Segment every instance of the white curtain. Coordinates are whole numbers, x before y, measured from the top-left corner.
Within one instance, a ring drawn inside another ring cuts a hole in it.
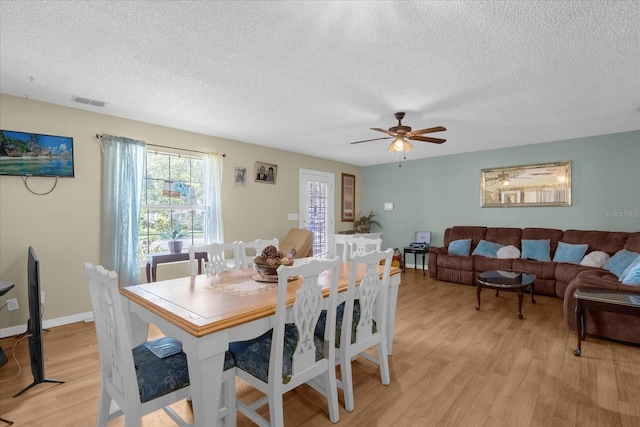
[[[204,173],[205,217],[204,221],[205,243],[224,242],[223,223],[221,204],[221,191],[223,163],[222,155],[210,153],[207,153],[204,158]]]
[[[121,286],[140,284],[140,266],[138,249],[138,224],[140,215],[141,199],[145,154],[145,142],[122,137],[102,135],[103,163],[102,196],[101,244],[101,263],[106,269],[113,270],[117,273]]]

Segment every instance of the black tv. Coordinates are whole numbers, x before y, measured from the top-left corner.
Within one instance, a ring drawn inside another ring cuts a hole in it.
[[[0,130],[0,175],[65,177],[74,178],[74,164],[73,137],[40,134],[7,130]]]
[[[30,356],[31,370],[34,378],[34,382],[13,396],[18,396],[30,389],[36,385],[44,382],[57,383],[64,383],[62,381],[45,378],[43,338],[43,333],[41,313],[41,304],[39,260],[34,249],[30,245],[28,253],[27,271],[28,281],[29,319],[27,323],[27,330]]]

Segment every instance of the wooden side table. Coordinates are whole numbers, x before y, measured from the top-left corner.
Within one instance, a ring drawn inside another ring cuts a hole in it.
[[[577,346],[574,352],[575,356],[581,356],[581,343],[586,337],[586,314],[588,310],[597,311],[604,311],[631,315],[640,317],[640,294],[636,294],[586,288],[576,290],[574,294],[577,303],[576,308]]]
[[[429,249],[428,245],[424,247],[413,247],[409,246],[404,248],[403,253],[403,271],[405,271],[406,261],[406,253],[410,253],[414,255],[414,269],[417,269],[418,261],[418,256],[421,255],[422,259],[422,267],[423,277],[425,274],[425,262],[426,254]]]
[[[146,269],[146,277],[147,283],[154,282],[156,281],[157,264],[185,261],[189,260],[189,252],[179,252],[181,253],[160,254],[147,256]],[[198,274],[202,274],[202,261],[208,261],[208,256],[206,252],[196,252],[195,257],[198,262]]]

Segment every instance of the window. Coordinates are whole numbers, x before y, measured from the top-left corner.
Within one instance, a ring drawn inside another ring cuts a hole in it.
[[[143,262],[148,254],[163,252],[169,252],[169,233],[172,229],[177,236],[177,241],[185,246],[204,243],[204,216],[205,208],[203,191],[204,187],[204,158],[147,150],[143,180],[141,213],[139,223],[139,246],[140,258]]]

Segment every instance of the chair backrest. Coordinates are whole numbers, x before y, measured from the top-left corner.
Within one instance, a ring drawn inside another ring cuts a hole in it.
[[[266,246],[272,245],[279,249],[279,240],[276,238],[274,238],[269,240],[265,239],[257,239],[253,241],[249,242],[240,242],[240,251],[242,262],[244,268],[251,267],[254,265],[253,258],[261,252]]]
[[[314,234],[311,230],[294,228],[289,230],[283,241],[280,244],[280,249],[285,255],[289,253],[292,248],[296,248],[296,258],[313,257],[313,246]]]
[[[197,261],[195,257],[195,252],[205,252],[208,254],[207,271],[217,273],[229,270],[242,268],[243,263],[240,253],[240,242],[235,242],[231,243],[214,243],[203,245],[193,245],[188,248],[190,267],[190,275],[197,275]],[[227,258],[226,256],[230,251],[234,256]]]
[[[316,362],[316,344],[314,340],[314,332],[324,304],[331,307],[336,306],[339,271],[341,261],[338,256],[328,260],[315,258],[301,264],[289,267],[283,266],[278,267],[278,293],[272,343],[269,367],[269,381],[282,381],[283,358],[285,329],[285,323],[294,323],[298,332],[298,342],[293,356],[292,375],[288,383],[288,387],[294,387],[315,377],[314,370],[323,369],[335,365],[335,329],[336,319],[335,310],[328,310],[326,321],[324,343],[324,357]],[[289,276],[298,276],[303,282],[296,293],[294,305],[288,318],[287,313],[287,285]],[[329,295],[327,299],[323,299],[323,288],[329,286]]]
[[[101,266],[95,266],[87,262],[84,267],[93,308],[100,361],[101,379],[120,408],[125,408],[125,402],[140,402],[140,398],[130,340],[128,318],[125,314],[122,303],[118,285],[118,278],[115,272],[106,270]]]
[[[380,238],[374,239],[369,238],[365,237],[355,237],[352,239],[348,240],[346,244],[349,245],[349,254],[348,258],[352,259],[357,256],[361,256],[370,253],[374,251],[380,251],[381,247],[382,240]]]
[[[380,339],[385,339],[386,333],[387,299],[393,249],[389,248],[384,252],[376,251],[361,256],[357,256],[351,260],[348,286],[345,303],[342,332],[340,339],[341,347],[351,344],[361,343],[375,336]],[[353,321],[354,304],[357,299],[360,312],[358,324],[354,328]],[[361,272],[364,267],[364,273],[358,286],[356,282],[359,268]],[[383,272],[381,276],[378,268],[384,260]],[[355,329],[356,337],[355,343],[351,343],[352,334]]]

